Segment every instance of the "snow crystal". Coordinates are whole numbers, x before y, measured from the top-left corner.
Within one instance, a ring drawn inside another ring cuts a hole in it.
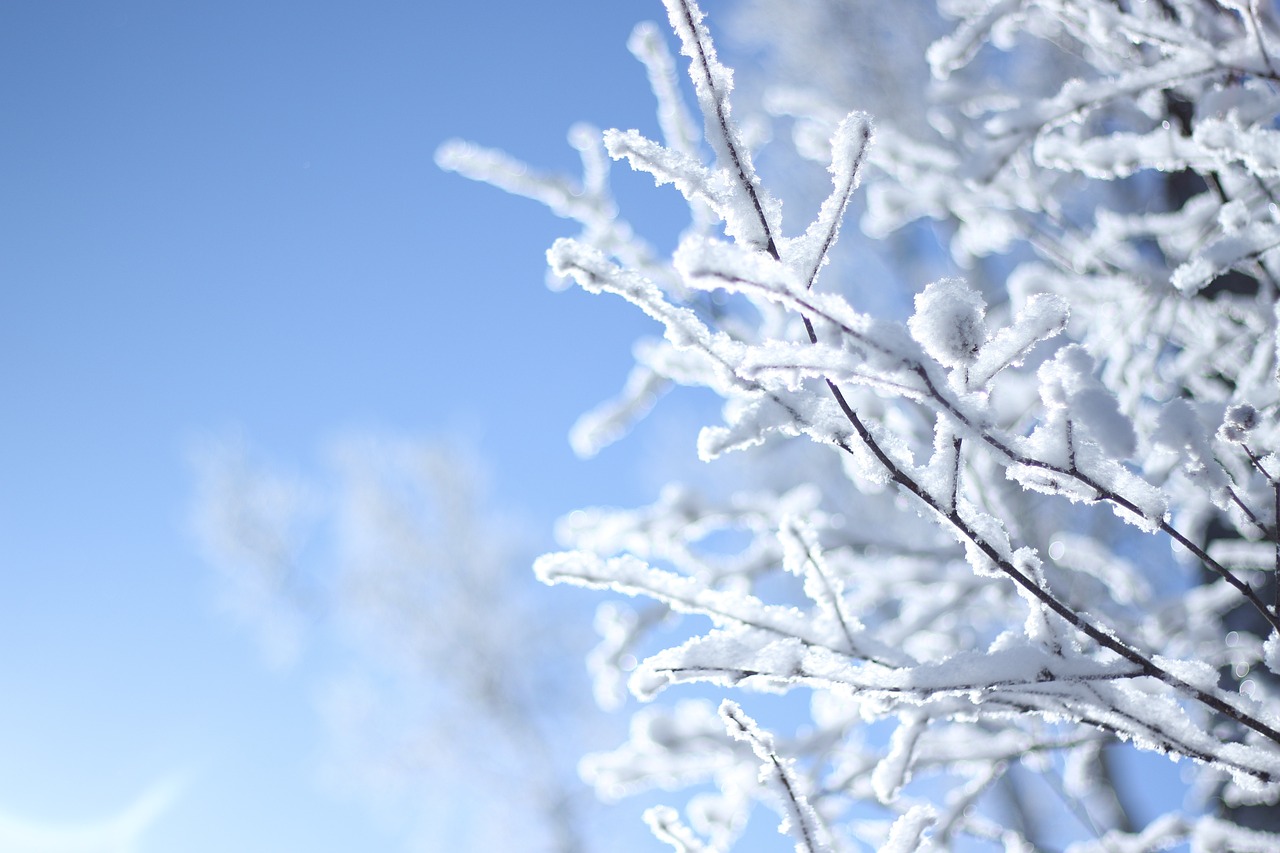
[[[928,718],[918,714],[910,714],[905,716],[891,738],[888,752],[878,764],[872,774],[872,785],[878,800],[887,804],[895,801],[900,791],[910,779],[912,763],[917,742],[927,726]]]
[[[1229,235],[1237,234],[1247,226],[1251,220],[1249,208],[1243,200],[1237,199],[1223,205],[1219,213],[1219,223],[1224,232]]]
[[[914,806],[896,820],[891,827],[887,840],[879,849],[879,853],[917,853],[921,848],[925,832],[933,826],[937,819],[935,811],[928,803]]]
[[[1117,400],[1092,374],[1094,367],[1093,359],[1082,347],[1073,344],[1060,350],[1052,360],[1042,365],[1038,373],[1041,383],[1042,398],[1050,409],[1064,409],[1069,422],[1081,426],[1092,440],[1109,455],[1123,459],[1133,454],[1136,446],[1136,435],[1131,421],[1120,412]]]
[[[629,51],[645,65],[651,88],[658,102],[657,116],[666,146],[691,156],[696,152],[699,136],[681,95],[673,61],[658,27],[653,22],[641,22],[634,28],[627,44]]]
[[[760,729],[754,720],[743,712],[738,703],[725,699],[720,706],[720,714],[731,737],[747,743],[762,763],[759,776],[761,783],[772,783],[777,790],[779,810],[782,818],[778,828],[781,834],[794,833],[797,841],[795,848],[798,853],[825,853],[831,849],[826,829],[802,792],[802,781],[795,772],[793,759],[780,758],[775,752],[772,735]]]
[[[781,215],[781,205],[760,187],[747,147],[743,144],[737,124],[732,120],[729,96],[733,87],[733,73],[720,62],[704,20],[704,13],[693,0],[665,0],[670,22],[681,42],[681,52],[691,60],[690,73],[705,124],[705,136],[715,153],[721,172],[729,176],[719,213],[735,228],[730,234],[752,245],[763,248],[770,244]]]
[[[594,200],[585,195],[583,187],[561,177],[541,174],[524,163],[498,150],[486,148],[461,140],[453,139],[441,144],[435,154],[435,161],[440,168],[458,173],[474,180],[484,181],[513,194],[533,199],[544,204],[556,215],[581,221],[592,218]]]
[[[1019,365],[1033,347],[1040,342],[1058,335],[1066,326],[1070,313],[1067,301],[1054,294],[1037,293],[1030,296],[1010,326],[1002,329],[982,346],[970,370],[969,385],[973,388],[982,388],[998,373],[1007,367]]]
[[[1214,168],[1222,159],[1204,150],[1197,142],[1166,124],[1147,133],[1113,133],[1081,140],[1061,131],[1041,136],[1035,141],[1034,154],[1037,163],[1048,168],[1081,172],[1092,178],[1104,179],[1125,178],[1141,170],[1152,169],[1171,172],[1187,168]]]
[[[1149,533],[1158,530],[1168,512],[1168,498],[1162,490],[1141,478],[1119,463],[1101,460],[1088,466],[1090,475],[1113,494],[1121,497],[1138,511],[1131,511],[1122,501],[1112,500],[1110,504],[1113,512],[1118,518]]]
[[[1161,410],[1156,428],[1152,434],[1152,440],[1157,444],[1179,452],[1190,447],[1200,454],[1207,455],[1212,452],[1205,438],[1204,428],[1190,403],[1184,399],[1178,398],[1167,403]]]
[[[740,176],[724,168],[709,169],[691,155],[664,146],[645,137],[635,130],[607,130],[604,135],[605,150],[616,160],[626,159],[635,170],[650,173],[658,186],[672,183],[692,206],[706,204],[724,223],[726,234],[747,244],[762,247],[766,244],[760,216],[752,206],[742,204]],[[770,211],[777,205],[771,203]]]
[[[1096,501],[1100,496],[1097,490],[1083,482],[1079,478],[1037,465],[1015,464],[1006,467],[1006,477],[1027,489],[1045,494],[1065,497],[1072,502],[1090,503]]]
[[[1280,848],[1280,834],[1250,829],[1225,820],[1207,816],[1196,822],[1192,837],[1192,849],[1198,851],[1233,851],[1233,853],[1271,853]]]
[[[600,405],[580,417],[570,430],[570,445],[579,458],[591,458],[602,449],[625,435],[633,425],[649,412],[657,400],[669,387],[670,381],[645,365],[637,364],[630,373],[623,390],[617,397]]]
[[[1207,117],[1197,122],[1192,138],[1202,149],[1213,154],[1221,167],[1236,162],[1241,163],[1252,172],[1260,176],[1269,177],[1280,174],[1280,132],[1255,126],[1244,127],[1237,118],[1219,118]]]
[[[1231,405],[1224,414],[1223,422],[1216,434],[1220,439],[1230,443],[1243,444],[1247,439],[1249,433],[1259,425],[1259,416],[1257,411],[1253,406],[1246,403]]]
[[[643,820],[649,827],[655,838],[671,845],[679,853],[702,853],[708,849],[680,820],[677,811],[667,806],[656,806],[644,811]]]
[[[1229,483],[1228,477],[1216,459],[1208,438],[1207,431],[1192,405],[1186,399],[1178,398],[1167,403],[1161,410],[1152,438],[1154,444],[1179,453],[1183,458],[1185,469],[1201,479],[1203,483],[1211,488],[1222,488]]]
[[[1114,395],[1099,385],[1082,389],[1072,396],[1072,414],[1073,420],[1087,427],[1091,437],[1105,450],[1117,457],[1127,457],[1134,452],[1136,441],[1133,425],[1119,410],[1117,401]]]
[[[1256,222],[1233,233],[1224,234],[1212,241],[1197,254],[1173,271],[1170,281],[1178,290],[1187,295],[1192,295],[1210,284],[1213,279],[1231,269],[1248,267],[1280,248],[1280,226],[1272,222]]]
[[[738,400],[725,406],[726,426],[705,426],[699,433],[696,444],[699,460],[711,461],[728,452],[743,450],[763,444],[769,432],[790,430],[794,434],[795,421],[794,412],[778,404],[776,396],[765,394],[758,394],[746,399]]]
[[[995,25],[1001,18],[1017,10],[1023,5],[1021,0],[999,0],[985,4],[981,11],[962,23],[953,34],[937,40],[927,50],[927,59],[934,76],[939,79],[947,79],[951,73],[965,66],[977,53]]]
[[[848,204],[861,179],[861,171],[872,136],[871,118],[863,113],[854,112],[848,115],[839,125],[831,140],[831,158],[830,169],[834,189],[821,206],[818,217],[808,228],[803,236],[789,243],[785,251],[786,257],[811,288],[837,239]]]
[[[1185,682],[1207,692],[1212,691],[1219,685],[1220,674],[1214,665],[1202,660],[1181,660],[1168,658],[1160,655],[1153,655],[1152,659],[1159,667]]]
[[[915,299],[915,311],[908,324],[912,337],[924,347],[925,351],[943,365],[953,367],[971,364],[988,337],[985,321],[986,304],[980,295],[960,279],[948,278],[931,283]]]

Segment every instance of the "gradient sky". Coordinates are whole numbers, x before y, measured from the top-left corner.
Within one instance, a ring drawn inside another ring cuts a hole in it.
[[[497,494],[542,526],[578,504],[645,501],[653,483],[622,450],[586,463],[573,458],[564,435],[577,415],[622,386],[632,339],[652,326],[622,304],[543,287],[544,248],[573,228],[530,203],[437,171],[431,154],[453,135],[504,148],[538,166],[571,169],[577,157],[563,139],[575,120],[656,131],[644,73],[624,47],[634,22],[663,15],[657,0],[462,3],[311,0],[43,0],[0,4],[0,401],[0,848],[14,852],[131,850],[201,853],[396,849],[394,827],[378,823],[359,804],[332,798],[315,780],[321,740],[308,670],[271,671],[245,636],[214,607],[213,582],[186,527],[193,477],[186,457],[205,436],[237,432],[271,457],[306,466],[335,432],[366,429],[472,435],[493,466]],[[654,205],[635,217],[675,233],[682,205],[642,177],[624,180],[618,193]]]

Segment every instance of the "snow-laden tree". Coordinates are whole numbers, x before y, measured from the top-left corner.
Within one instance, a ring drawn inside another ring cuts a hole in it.
[[[698,698],[639,709],[627,744],[584,760],[581,771],[608,797],[650,787],[699,786],[683,808],[650,810],[652,832],[682,852],[729,848],[757,800],[774,806],[798,850],[1009,849],[1278,851],[1280,836],[1259,827],[1280,796],[1280,608],[1280,381],[1277,334],[1280,214],[1273,188],[1280,173],[1280,38],[1270,6],[1253,0],[940,0],[936,14],[919,3],[751,2],[748,21],[763,22],[782,85],[762,99],[770,117],[739,103],[696,1],[665,0],[692,83],[687,90],[657,26],[638,27],[629,46],[646,67],[657,99],[661,140],[630,130],[573,130],[584,168],[581,180],[544,176],[497,152],[452,142],[437,154],[442,166],[540,200],[583,228],[547,252],[556,279],[626,299],[661,325],[664,337],[635,343],[636,365],[620,396],[581,419],[571,440],[586,455],[618,437],[672,385],[704,386],[723,399],[722,420],[702,429],[697,452],[712,465],[739,454],[751,486],[724,494],[672,483],[651,507],[574,512],[559,529],[565,550],[537,560],[539,578],[624,593],[600,609],[601,644],[589,657],[601,700],[616,703],[620,684],[645,701],[674,685],[702,682],[732,693],[718,708]],[[673,187],[688,201],[690,224],[669,258],[622,219],[608,186],[610,157]],[[1113,778],[1118,744],[1163,755],[1174,785],[1187,765],[1198,797],[1141,827]],[[829,192],[816,211],[782,211],[779,189],[754,167],[767,120],[792,128],[796,152],[829,168]],[[952,275],[929,282],[866,261],[864,239],[845,252],[836,243],[857,209],[862,233],[890,245],[880,260],[949,253]],[[804,724],[769,732],[748,714],[756,691],[800,694],[809,706]],[[877,293],[906,286],[914,295],[907,320],[860,311]],[[1031,776],[1057,795],[1057,813],[1024,795]],[[896,47],[875,47],[874,32],[902,35]],[[927,60],[930,75],[896,72]]]
[[[593,804],[573,772],[574,754],[593,741],[584,679],[559,664],[587,635],[587,626],[537,597],[544,591],[527,574],[531,537],[520,520],[496,510],[486,492],[484,466],[457,442],[361,436],[334,443],[325,475],[290,475],[255,459],[237,442],[211,443],[200,456],[193,521],[207,560],[217,571],[228,608],[260,636],[273,662],[287,665],[322,658],[319,710],[329,730],[328,774],[344,793],[368,798],[381,814],[400,812],[418,816],[407,829],[415,849],[438,850],[443,840],[476,849],[499,847],[517,832],[528,850],[582,851],[586,836],[600,831]],[[501,803],[501,821],[474,821],[475,804]]]

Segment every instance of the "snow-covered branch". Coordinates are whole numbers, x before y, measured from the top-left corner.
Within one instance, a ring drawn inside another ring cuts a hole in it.
[[[789,740],[767,732],[733,702],[721,709],[737,742],[725,743],[706,711],[644,712],[629,744],[583,765],[601,790],[712,780],[716,795],[647,816],[656,835],[679,850],[720,849],[732,842],[760,789],[781,803],[798,850],[841,849],[854,836],[883,850],[920,850],[970,836],[1025,850],[1044,841],[1033,819],[990,803],[1016,784],[1010,759],[1045,752],[1040,771],[1090,837],[1071,849],[1152,849],[1186,840],[1209,849],[1260,849],[1273,837],[1218,818],[1171,816],[1144,830],[1131,826],[1117,796],[1099,804],[1099,745],[1117,740],[1198,763],[1197,775],[1234,809],[1280,798],[1280,368],[1276,307],[1277,200],[1275,15],[1251,2],[1048,0],[942,2],[939,18],[921,2],[901,6],[944,34],[927,53],[935,80],[914,103],[882,103],[874,123],[847,96],[869,72],[848,56],[857,31],[837,24],[883,14],[859,0],[821,0],[766,38],[824,73],[785,81],[774,111],[794,118],[801,156],[828,165],[831,185],[809,195],[811,219],[784,227],[779,199],[789,190],[760,173],[705,15],[694,0],[666,0],[704,124],[705,151],[697,142],[656,29],[641,26],[631,42],[656,92],[662,143],[632,131],[604,131],[608,155],[677,188],[690,206],[690,227],[669,259],[624,240],[613,209],[567,196],[552,178],[515,187],[590,225],[577,239],[558,241],[548,254],[553,270],[590,291],[619,295],[663,325],[664,340],[642,342],[625,393],[575,432],[575,445],[588,454],[652,408],[660,390],[677,385],[706,387],[723,400],[722,419],[701,430],[698,454],[723,472],[736,452],[754,485],[716,497],[675,485],[644,510],[587,510],[562,525],[563,551],[538,560],[538,576],[656,602],[649,612],[610,602],[598,622],[605,643],[591,659],[605,696],[624,679],[642,700],[680,683],[813,695],[806,732]],[[915,299],[898,317],[867,309],[868,295],[900,288]],[[889,264],[868,265],[869,236],[898,247]],[[921,254],[946,271],[932,281],[910,277]],[[896,720],[894,734],[862,735],[866,721]],[[868,188],[861,236],[845,223]],[[855,805],[875,804],[884,821],[853,819]],[[501,184],[504,160],[493,159],[485,176]],[[823,83],[847,69],[849,91]],[[685,628],[665,636],[673,612]]]

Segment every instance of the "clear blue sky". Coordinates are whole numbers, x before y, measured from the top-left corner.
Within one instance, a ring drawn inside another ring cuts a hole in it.
[[[563,136],[575,120],[655,131],[643,72],[623,46],[634,22],[663,14],[657,0],[457,3],[307,0],[46,0],[0,4],[0,571],[0,839],[15,820],[63,827],[117,815],[146,793],[172,783],[178,793],[141,849],[189,853],[395,849],[360,806],[328,800],[313,783],[320,740],[307,671],[273,672],[261,666],[251,642],[220,615],[183,519],[193,482],[184,454],[201,436],[235,428],[272,456],[305,463],[334,431],[370,428],[412,433],[472,432],[493,464],[498,495],[542,524],[579,504],[642,501],[649,489],[620,451],[586,464],[573,459],[564,436],[576,415],[621,387],[632,339],[649,325],[624,305],[543,288],[543,250],[572,227],[527,202],[437,171],[431,156],[439,142],[456,135],[505,148],[541,166],[571,168],[576,158]],[[621,192],[659,204],[640,219],[679,215],[676,200],[633,177]]]

